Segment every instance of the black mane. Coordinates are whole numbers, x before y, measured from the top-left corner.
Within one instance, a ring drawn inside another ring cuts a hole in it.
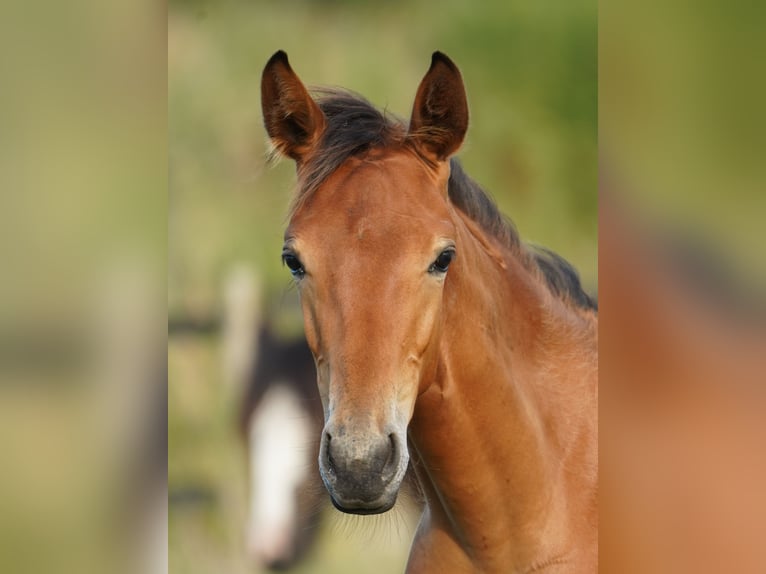
[[[570,300],[579,307],[597,310],[597,302],[583,290],[576,269],[561,256],[546,248],[523,243],[512,221],[502,214],[494,201],[481,186],[466,174],[458,160],[454,158],[450,162],[451,171],[448,186],[448,192],[451,202],[484,229],[506,246],[530,257],[541,274],[550,290],[557,296]]]
[[[317,151],[300,170],[300,190],[293,207],[293,211],[320,186],[322,182],[349,158],[360,155],[369,149],[403,145],[407,142],[407,125],[400,118],[380,111],[361,96],[342,90],[314,89],[316,100],[326,119],[326,127]],[[582,308],[596,310],[597,302],[583,290],[576,270],[564,259],[550,250],[524,244],[512,222],[502,214],[493,200],[477,183],[466,174],[458,160],[454,158],[450,160],[451,172],[448,185],[449,198],[454,205],[503,244],[532,261],[552,293]]]

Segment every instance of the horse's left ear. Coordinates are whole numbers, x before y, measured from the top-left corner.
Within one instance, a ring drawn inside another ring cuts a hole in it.
[[[287,55],[284,51],[278,51],[270,59],[266,65],[262,75],[261,90],[261,99],[264,124],[270,139],[278,150],[293,159],[300,165],[312,151],[320,138],[325,126],[325,116],[301,81],[290,66]]]
[[[421,82],[416,95],[409,127],[409,135],[419,152],[431,160],[445,161],[458,150],[463,141],[468,125],[468,106],[462,77],[457,67],[446,55],[438,51],[433,54],[430,68]]]

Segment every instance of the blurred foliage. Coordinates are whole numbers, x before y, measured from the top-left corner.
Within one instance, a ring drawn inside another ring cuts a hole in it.
[[[761,55],[766,47],[762,27],[766,9],[760,4],[737,0],[730,2],[677,0],[669,3],[652,0],[648,2],[605,2],[599,12],[600,71],[599,80],[599,123],[603,171],[615,174],[614,184],[629,196],[634,207],[643,211],[659,225],[672,228],[715,246],[737,264],[739,272],[766,287],[766,267],[763,256],[766,170],[766,116],[763,104],[766,99],[766,82]]]
[[[140,539],[150,529],[138,528],[156,508],[156,493],[164,488],[164,461],[147,464],[146,446],[165,443],[155,411],[157,388],[164,394],[164,342],[165,338],[166,132],[165,23],[156,2],[108,3],[78,0],[63,4],[49,1],[4,3],[0,23],[0,365],[0,571],[18,573],[135,572],[150,553]]]

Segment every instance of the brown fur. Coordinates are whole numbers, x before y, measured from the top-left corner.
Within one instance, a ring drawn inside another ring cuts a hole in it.
[[[597,320],[594,308],[562,261],[549,253],[542,256],[548,268],[514,238],[518,237],[509,225],[493,227],[497,214],[451,167],[448,156],[460,147],[467,125],[467,106],[460,73],[447,57],[437,53],[418,91],[409,132],[393,129],[375,140],[348,147],[342,160],[318,179],[313,168],[323,163],[329,133],[307,133],[301,141],[278,140],[273,143],[298,162],[299,194],[286,234],[286,251],[303,265],[299,283],[308,343],[315,356],[327,423],[323,439],[328,445],[349,434],[356,438],[347,451],[351,461],[388,434],[393,444],[403,430],[427,502],[411,551],[407,572],[596,572],[597,557]],[[433,272],[431,262],[452,245],[457,254],[445,274]],[[349,493],[334,491],[332,456],[322,474],[334,497]],[[327,115],[310,122],[332,131],[335,119]],[[317,113],[311,102],[302,101],[294,115]],[[382,500],[397,483],[381,485]],[[265,83],[274,77],[269,64],[264,72]],[[264,109],[267,122],[273,111]]]

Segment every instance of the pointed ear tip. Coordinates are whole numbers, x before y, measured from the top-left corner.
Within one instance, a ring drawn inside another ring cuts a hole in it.
[[[276,63],[280,63],[285,65],[289,67],[288,57],[285,51],[279,50],[273,54],[268,61],[265,67],[268,68]]]
[[[433,52],[432,57],[431,67],[434,67],[437,63],[441,63],[445,65],[449,68],[454,71],[458,71],[458,69],[454,62],[445,54],[439,50]]]

